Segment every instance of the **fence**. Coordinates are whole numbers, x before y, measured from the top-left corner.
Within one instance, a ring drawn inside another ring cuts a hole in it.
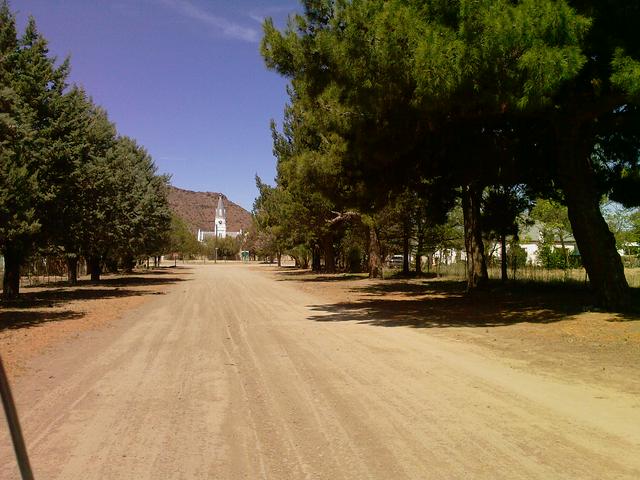
[[[37,255],[30,258],[26,264],[21,267],[20,284],[21,287],[28,286],[45,285],[68,280],[68,269],[65,258],[57,256],[47,256]],[[87,271],[85,261],[78,261],[78,276],[86,275]],[[4,259],[0,255],[0,277],[4,275]]]
[[[525,282],[554,283],[565,283],[563,282],[575,283],[586,282],[588,278],[584,268],[563,269],[548,269],[541,267],[527,265],[516,270],[515,275],[516,280]],[[439,271],[431,270],[444,276],[458,278],[462,279],[466,278],[466,267],[464,262],[460,262],[453,264],[439,266]],[[625,274],[628,282],[631,287],[640,287],[640,268],[625,268]],[[490,267],[488,270],[489,278],[494,279],[501,279],[501,271],[499,267]],[[513,271],[509,269],[509,278],[513,279]]]

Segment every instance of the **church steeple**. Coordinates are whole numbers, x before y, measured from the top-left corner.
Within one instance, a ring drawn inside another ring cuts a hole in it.
[[[225,218],[226,220],[226,212],[224,207],[223,200],[221,195],[219,195],[217,207],[216,212],[216,217]]]
[[[223,203],[222,195],[219,195],[218,203],[217,205],[215,217],[215,224],[214,228],[216,237],[226,237],[226,210]]]

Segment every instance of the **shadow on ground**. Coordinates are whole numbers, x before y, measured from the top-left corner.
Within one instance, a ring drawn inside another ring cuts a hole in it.
[[[361,294],[359,300],[310,307],[317,313],[309,318],[314,321],[323,322],[355,321],[364,324],[387,327],[439,328],[456,327],[493,327],[511,325],[524,322],[544,324],[560,321],[572,316],[592,309],[593,295],[585,288],[577,288],[572,285],[562,288],[556,286],[552,289],[543,286],[536,288],[515,285],[511,287],[492,286],[487,290],[470,295],[465,292],[465,281],[427,280],[420,282],[383,281],[352,288],[351,292]],[[611,320],[640,320],[639,314],[611,314]],[[636,288],[634,294],[640,293]]]
[[[136,274],[165,275],[169,274],[174,275],[188,275],[192,274],[190,265],[179,265],[175,266],[171,265],[170,266],[166,266],[151,268],[149,270],[143,269],[138,269],[129,274],[135,275]]]
[[[85,315],[81,312],[73,311],[69,310],[52,312],[39,310],[39,311],[24,310],[22,311],[0,311],[0,331],[8,329],[16,329],[27,328],[49,322],[53,322],[62,320],[79,319]]]
[[[72,287],[65,284],[58,284],[46,287],[30,287],[22,288],[19,299],[8,302],[4,301],[0,302],[0,331],[7,329],[25,328],[48,322],[81,318],[83,314],[74,310],[52,311],[47,309],[63,306],[72,301],[80,301],[152,295],[161,295],[165,293],[142,288],[134,289],[134,287],[150,287],[177,283],[187,279],[176,276],[165,276],[160,272],[153,272],[160,276],[146,277],[138,275],[111,277],[106,277],[99,282],[93,283],[87,280],[80,281],[77,286]]]
[[[308,270],[293,268],[295,267],[282,267],[276,271],[278,275],[278,281],[291,281],[314,282],[335,282],[353,280],[363,280],[368,278],[368,273],[347,273],[325,274],[313,273]]]
[[[128,274],[103,274],[99,282],[93,282],[87,278],[78,281],[77,286],[81,287],[89,285],[98,286],[123,286],[127,285],[132,286],[171,283],[185,279],[187,278],[169,278],[165,276],[169,275],[176,277],[187,277],[193,275],[190,268],[185,266],[179,266],[177,267],[160,267],[155,269],[145,270],[138,270]],[[64,288],[70,286],[67,280],[59,280],[61,281],[37,283],[30,285],[21,285],[21,292],[26,292],[33,288]]]
[[[78,284],[81,286],[86,285],[120,287],[147,286],[171,284],[186,280],[187,279],[176,276],[167,277],[162,275],[176,272],[155,272],[152,274],[160,276],[151,278],[147,277],[131,275],[122,277],[106,278],[97,283],[93,283],[89,281],[84,281]]]

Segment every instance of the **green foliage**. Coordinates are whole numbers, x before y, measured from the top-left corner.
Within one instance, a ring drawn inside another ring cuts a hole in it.
[[[484,194],[482,223],[483,229],[488,236],[494,240],[498,240],[502,237],[512,236],[517,237],[519,230],[519,226],[523,221],[525,212],[531,207],[531,201],[527,196],[522,186],[497,186],[486,190]]]
[[[454,249],[459,251],[464,250],[464,237],[463,216],[461,207],[458,203],[448,214],[445,222],[441,224],[427,224],[424,231],[424,253],[428,255],[432,255],[437,251],[448,251]]]
[[[165,253],[172,254],[177,254],[184,259],[195,257],[200,251],[200,244],[185,222],[180,217],[175,214],[171,214],[171,224],[166,244],[164,249]]]
[[[368,258],[367,238],[365,228],[361,223],[354,224],[352,223],[346,226],[341,233],[342,234],[338,242],[338,250],[340,254],[339,262],[344,270],[351,273],[354,273],[366,271],[366,263]]]
[[[537,222],[541,228],[542,238],[542,242],[539,247],[538,256],[540,263],[547,268],[554,268],[565,269],[570,268],[576,265],[578,261],[576,256],[572,256],[570,251],[566,244],[569,240],[573,241],[571,225],[568,215],[567,207],[554,200],[541,199],[537,199],[533,208],[530,214],[530,219]]]
[[[474,174],[465,172],[470,156],[465,154],[440,157],[445,145],[434,145],[450,139],[458,150],[461,129],[473,131],[455,121],[475,117],[546,104],[563,81],[576,76],[585,60],[578,47],[590,23],[562,2],[506,1],[462,2],[306,2],[304,15],[295,18],[283,34],[267,20],[261,49],[267,65],[292,79],[291,100],[284,135],[275,139],[274,145],[278,160],[278,183],[288,191],[301,184],[305,195],[294,195],[304,207],[312,204],[314,195],[320,195],[327,204],[324,211],[354,208],[365,214],[387,207],[390,191],[399,194],[409,185],[418,192],[423,181],[447,199],[446,187],[452,192],[457,183],[450,180],[451,169],[458,161],[461,181]],[[311,227],[318,234],[321,221]],[[323,208],[309,208],[313,212],[322,212]],[[434,156],[427,148],[439,150]]]
[[[575,255],[567,254],[560,248],[556,248],[551,242],[543,242],[540,246],[537,254],[538,260],[543,267],[549,269],[560,269],[565,270],[569,268],[576,268],[581,266],[580,257]]]
[[[531,211],[529,217],[532,220],[539,222],[542,227],[542,234],[545,241],[562,244],[571,237],[572,233],[571,224],[568,217],[567,207],[554,200],[541,199],[537,199],[534,206]]]
[[[216,259],[220,260],[227,259],[235,259],[240,251],[240,239],[229,237],[210,237],[205,240],[204,246],[204,254],[210,259]]]
[[[625,208],[619,205],[616,205],[611,202],[606,202],[602,207],[605,212],[605,218],[609,227],[615,238],[616,242],[616,246],[619,250],[623,250],[627,254],[634,249],[635,245],[640,239],[640,211],[636,208]]]
[[[527,262],[527,254],[525,249],[520,246],[516,240],[512,240],[507,247],[507,251],[508,267],[513,270],[517,270],[518,269],[526,266]]]
[[[303,13],[292,18],[282,33],[268,20],[264,23],[265,34],[261,47],[267,66],[290,79],[290,101],[282,134],[274,134],[274,151],[278,159],[277,187],[301,215],[283,216],[291,245],[323,243],[341,233],[330,213],[341,216],[346,210],[376,218],[392,207],[398,195],[407,190],[425,200],[432,192],[448,201],[426,203],[451,206],[451,192],[478,192],[490,184],[497,190],[487,198],[485,225],[491,237],[517,234],[516,217],[525,207],[509,204],[504,193],[507,185],[523,185],[528,194],[547,197],[561,188],[561,196],[571,212],[578,241],[583,242],[586,268],[593,283],[609,304],[624,303],[626,285],[596,203],[607,192],[629,206],[639,204],[640,112],[638,105],[640,48],[637,37],[640,9],[638,2],[579,0],[461,0],[322,2],[304,1]],[[571,231],[566,210],[551,219],[540,205],[537,210],[548,236],[557,237],[568,265],[565,235]],[[442,243],[424,240],[430,228],[437,233],[442,224],[422,212],[413,225],[418,244]],[[473,257],[483,256],[476,211],[467,210],[467,239],[474,239]],[[610,260],[603,269],[598,263],[599,251]],[[469,264],[482,270],[480,259],[472,258]],[[394,237],[381,229],[382,237]],[[292,222],[297,216],[307,222]]]
[[[308,246],[303,244],[299,244],[287,250],[287,253],[293,257],[295,261],[297,266],[301,268],[308,268],[311,261],[311,251]]]
[[[120,256],[133,256],[160,255],[166,241],[166,234],[169,230],[171,217],[166,194],[168,177],[156,175],[156,168],[149,154],[133,140],[127,137],[119,137],[107,156],[111,170],[108,174],[111,183],[112,203],[111,217],[113,221],[112,227],[118,236],[111,246]]]
[[[626,54],[622,48],[617,48],[613,56],[612,65],[613,72],[611,76],[611,81],[614,86],[624,92],[629,98],[640,99],[640,61],[634,59]]]
[[[273,257],[282,255],[287,247],[292,246],[290,242],[290,231],[288,227],[293,207],[287,192],[280,188],[270,186],[262,182],[260,178],[256,176],[256,184],[259,191],[259,195],[254,202],[253,215],[259,237],[256,243],[258,255]]]
[[[1,112],[0,117],[0,161],[0,249],[6,253],[8,249],[25,254],[33,250],[34,240],[42,225],[41,208],[55,192],[54,187],[47,177],[51,167],[49,152],[55,139],[53,128],[56,100],[61,94],[67,73],[66,63],[56,68],[53,59],[48,56],[47,42],[37,31],[34,20],[30,19],[22,37],[17,37],[14,18],[6,3],[0,5],[0,93]]]

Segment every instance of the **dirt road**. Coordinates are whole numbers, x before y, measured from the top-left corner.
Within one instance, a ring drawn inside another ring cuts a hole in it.
[[[477,349],[411,328],[387,328],[351,322],[322,321],[322,310],[312,293],[303,293],[290,282],[279,282],[252,266],[222,265],[195,267],[193,279],[173,286],[170,291],[136,310],[110,328],[83,335],[35,360],[31,372],[14,385],[36,479],[459,479],[567,479],[640,478],[640,398],[611,388],[544,376],[482,353]],[[0,479],[19,478],[4,426],[0,430]]]

